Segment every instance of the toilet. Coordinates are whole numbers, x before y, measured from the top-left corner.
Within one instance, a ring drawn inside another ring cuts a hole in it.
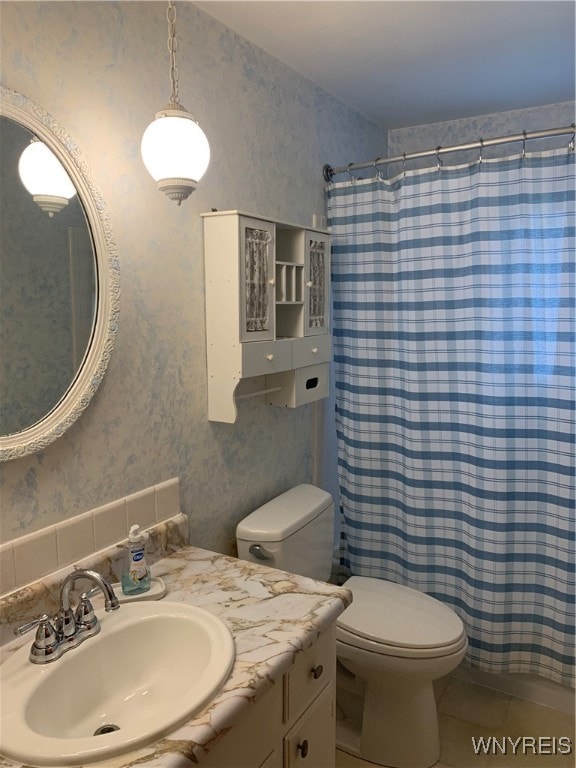
[[[463,659],[467,646],[467,637],[461,620],[450,608],[434,598],[411,588],[376,578],[353,576],[344,585],[352,592],[353,602],[337,619],[337,745],[340,749],[377,764],[391,768],[428,768],[438,761],[440,750],[433,681],[451,672]],[[329,580],[332,567],[334,504],[330,494],[312,485],[304,484],[295,487],[269,501],[242,520],[236,529],[238,557],[323,581]]]

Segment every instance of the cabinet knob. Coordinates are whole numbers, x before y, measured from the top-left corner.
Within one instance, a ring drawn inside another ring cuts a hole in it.
[[[302,759],[303,758],[307,758],[309,746],[307,738],[302,743],[297,745],[297,750],[300,751]]]
[[[273,277],[268,280],[269,285],[274,286],[276,281],[274,277]]]
[[[316,354],[318,353],[318,349],[317,347],[313,347],[311,351],[312,351],[312,354]]]
[[[312,668],[311,672],[314,679],[318,679],[322,676],[323,672],[323,666],[320,664],[313,668]]]
[[[271,353],[270,353],[266,355],[266,359],[270,361],[272,361],[274,359],[274,355]]]
[[[313,286],[313,282],[311,281],[307,281],[306,284],[306,286],[310,288],[311,287]]]

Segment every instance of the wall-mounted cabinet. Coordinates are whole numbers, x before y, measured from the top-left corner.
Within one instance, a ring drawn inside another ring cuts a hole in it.
[[[267,375],[265,390],[274,390],[267,399],[271,405],[295,407],[328,395],[328,364],[331,353],[329,322],[330,238],[326,231],[304,228],[234,211],[203,213],[205,264],[208,388],[209,420],[233,423],[237,416],[234,392],[241,379]]]

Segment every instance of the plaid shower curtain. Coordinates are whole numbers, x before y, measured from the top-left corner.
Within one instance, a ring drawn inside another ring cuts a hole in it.
[[[464,620],[470,641],[469,663],[487,671],[535,673],[572,686],[574,666],[575,228],[574,152],[563,149],[456,166],[406,172],[393,179],[348,180],[327,185],[328,211],[332,237],[336,406],[341,504],[342,565],[344,572],[387,579],[422,590],[449,604]]]

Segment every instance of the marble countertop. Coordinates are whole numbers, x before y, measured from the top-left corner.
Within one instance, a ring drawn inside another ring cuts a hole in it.
[[[203,758],[228,730],[236,724],[246,710],[273,685],[293,663],[298,652],[312,645],[319,635],[330,626],[351,602],[350,590],[190,546],[186,546],[152,565],[153,575],[162,577],[167,587],[167,595],[162,599],[201,606],[221,618],[232,631],[236,647],[236,658],[230,677],[215,698],[186,724],[148,747],[92,764],[96,768],[128,768],[133,765],[142,768],[187,768],[202,763]],[[31,640],[27,637],[4,645],[4,654]],[[0,757],[0,766],[9,767],[15,764]],[[95,600],[96,613],[100,611],[99,603]]]

